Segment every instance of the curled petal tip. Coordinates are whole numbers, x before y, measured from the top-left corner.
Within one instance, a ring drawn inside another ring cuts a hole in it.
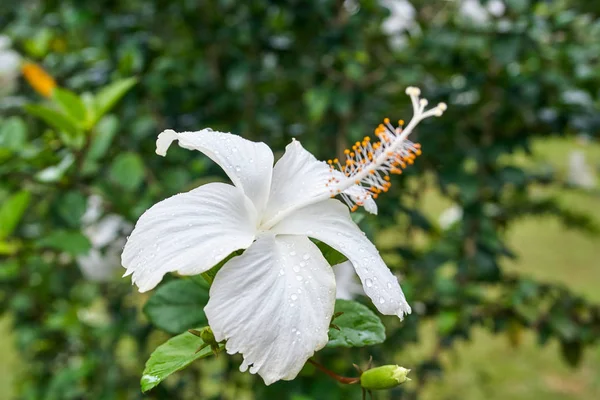
[[[168,149],[173,141],[178,139],[178,136],[176,132],[170,129],[164,131],[159,134],[156,143],[156,154],[165,157]]]

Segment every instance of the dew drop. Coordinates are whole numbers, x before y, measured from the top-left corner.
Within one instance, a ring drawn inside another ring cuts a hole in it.
[[[300,271],[300,267],[297,265],[296,264],[293,268],[294,272],[298,273]]]
[[[390,289],[392,288],[392,285],[389,281],[387,284],[387,288]]]
[[[241,171],[241,167],[238,165],[236,165],[235,168],[236,172],[240,172]]]
[[[305,267],[306,266],[306,262],[303,261],[299,263],[300,267]]]
[[[290,256],[295,256],[297,254],[296,251],[292,251],[288,254],[290,254]]]
[[[310,259],[310,255],[307,253],[305,253],[303,257],[304,260],[306,260]]]
[[[298,296],[296,294],[292,294],[291,297],[292,300],[294,301],[298,299]]]
[[[382,304],[384,304],[385,303],[385,299],[382,297],[379,298],[379,303]]]
[[[279,274],[281,276],[285,275],[285,273],[284,269],[280,269]]]
[[[372,287],[373,285],[373,281],[370,279],[366,279],[365,283],[367,287]]]
[[[297,275],[296,278],[298,281],[302,281],[303,279],[303,277],[299,275]]]

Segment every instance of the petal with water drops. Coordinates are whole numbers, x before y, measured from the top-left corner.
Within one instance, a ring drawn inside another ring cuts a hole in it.
[[[273,168],[273,154],[269,147],[261,142],[253,142],[236,135],[214,131],[210,129],[206,129],[196,132],[176,132],[172,130],[166,130],[158,135],[156,153],[163,156],[173,141],[178,140],[180,146],[187,149],[200,151],[217,163],[225,172],[236,186],[243,190],[247,197],[251,199],[259,213],[264,209],[271,184],[271,180]]]
[[[328,343],[328,328],[333,313],[335,301],[335,279],[331,268],[318,249],[309,239],[303,236],[276,236],[267,234],[261,237],[241,255],[228,261],[217,274],[210,290],[210,300],[204,310],[217,340],[227,340],[226,349],[229,354],[241,353],[244,358],[240,368],[243,372],[249,367],[251,373],[258,373],[268,385],[279,380],[291,380],[295,378],[309,357]]]
[[[167,272],[177,272],[184,275],[194,275],[207,271],[235,250],[244,249],[252,244],[256,233],[257,214],[252,203],[241,190],[232,185],[221,183],[211,183],[188,192],[173,196],[154,205],[141,216],[127,242],[121,258],[122,264],[127,270],[126,275],[132,275],[132,280],[142,293],[155,287]]]
[[[404,314],[409,314],[412,310],[406,301],[397,279],[385,264],[376,248],[352,220],[347,207],[337,200],[329,199],[297,210],[273,227],[272,231],[278,234],[288,234],[305,235],[322,241],[346,256],[352,264],[361,280],[365,292],[372,300],[374,304],[381,313],[388,315],[396,315],[403,319]]]
[[[330,167],[324,162],[318,160],[309,152],[303,148],[299,141],[295,140],[287,146],[284,154],[274,166],[272,184],[267,207],[262,222],[266,222],[277,216],[281,212],[286,212],[298,206],[302,206],[312,199],[329,195],[328,182],[332,175]]]

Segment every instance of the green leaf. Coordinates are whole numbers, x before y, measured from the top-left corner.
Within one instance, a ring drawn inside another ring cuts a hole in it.
[[[65,252],[74,255],[80,255],[85,254],[91,249],[91,244],[88,238],[78,231],[55,231],[37,241],[36,246],[43,248],[49,248]]]
[[[7,237],[13,232],[23,215],[30,202],[30,193],[26,191],[21,191],[12,195],[2,202],[0,209],[0,239],[3,239]]]
[[[94,131],[94,136],[92,137],[90,147],[85,157],[83,165],[83,173],[87,175],[95,173],[100,168],[100,164],[98,162],[107,152],[113,139],[119,128],[119,122],[116,116],[112,115],[107,115],[100,120],[96,125]]]
[[[4,148],[9,150],[12,152],[20,152],[25,145],[27,138],[27,127],[21,118],[17,117],[10,117],[5,120],[0,122],[0,148]]]
[[[65,113],[79,123],[84,124],[87,118],[87,110],[81,98],[71,91],[56,87],[52,93],[52,98],[60,107]]]
[[[88,154],[89,159],[97,160],[104,156],[108,150],[109,146],[119,127],[119,121],[114,115],[110,115],[101,119],[96,126],[95,131],[96,133],[92,141]]]
[[[317,246],[327,261],[332,266],[345,262],[348,259],[343,254],[332,248],[323,242],[317,241]]]
[[[304,97],[304,102],[308,110],[309,117],[311,121],[316,122],[321,120],[330,104],[330,90],[327,88],[313,88],[305,92]]]
[[[116,104],[137,82],[137,78],[128,78],[114,82],[101,89],[95,96],[95,107],[96,109],[95,120],[101,117],[112,109]]]
[[[194,361],[211,355],[213,350],[208,346],[196,353],[199,347],[204,344],[202,339],[188,332],[186,332],[170,339],[165,343],[156,348],[146,363],[144,371],[140,383],[142,391],[145,392],[155,387],[170,375],[185,368]]]
[[[123,188],[129,191],[133,191],[137,189],[143,181],[145,172],[144,165],[139,155],[135,153],[130,152],[128,153],[124,153],[117,156],[111,165],[109,173],[109,178],[114,182]]]
[[[203,310],[209,298],[207,284],[201,285],[195,281],[190,279],[180,279],[161,285],[154,293],[144,307],[144,312],[152,323],[158,327],[170,333],[180,333],[192,328],[206,324],[207,320]]]
[[[344,313],[333,320],[333,324],[337,325],[340,329],[339,331],[333,328],[329,329],[329,342],[326,347],[359,347],[377,344],[384,342],[385,338],[385,328],[378,316],[365,306],[355,301],[337,299],[335,307],[335,313],[342,312]]]
[[[56,205],[57,212],[60,216],[69,226],[74,228],[79,226],[81,218],[86,210],[87,206],[85,197],[80,193],[76,191],[70,191],[60,196],[60,197]]]
[[[45,106],[39,105],[29,104],[25,106],[26,111],[33,115],[38,117],[45,121],[49,125],[56,129],[65,133],[69,136],[73,138],[79,135],[80,131],[76,123],[67,116],[66,115]]]

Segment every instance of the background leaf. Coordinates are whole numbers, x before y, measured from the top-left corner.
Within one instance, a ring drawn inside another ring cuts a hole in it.
[[[95,116],[96,120],[100,118],[111,110],[116,104],[137,82],[137,78],[127,78],[114,82],[103,88],[95,95]]]
[[[87,115],[86,107],[80,97],[74,93],[66,89],[57,87],[53,90],[52,95],[53,100],[59,105],[64,113],[68,115],[76,121],[82,124],[86,121]]]
[[[31,196],[29,192],[25,191],[21,191],[10,196],[5,200],[4,200],[0,206],[0,239],[3,239],[9,236],[14,230],[21,219],[30,202]]]
[[[202,339],[188,332],[186,332],[170,339],[165,343],[156,348],[147,362],[140,382],[142,391],[145,392],[155,387],[170,375],[186,367],[194,361],[203,358],[213,355],[210,345],[196,353],[197,349],[204,343]]]
[[[152,323],[158,327],[170,333],[180,333],[192,328],[206,324],[207,322],[203,309],[208,301],[208,285],[202,284],[200,280],[184,279],[179,279],[162,284],[153,294],[144,307],[144,311]]]
[[[345,313],[334,319],[333,324],[337,325],[340,329],[339,331],[332,328],[329,331],[329,341],[326,347],[359,347],[383,343],[385,339],[385,328],[378,316],[365,306],[355,301],[337,299],[335,307],[335,312],[341,312]]]

